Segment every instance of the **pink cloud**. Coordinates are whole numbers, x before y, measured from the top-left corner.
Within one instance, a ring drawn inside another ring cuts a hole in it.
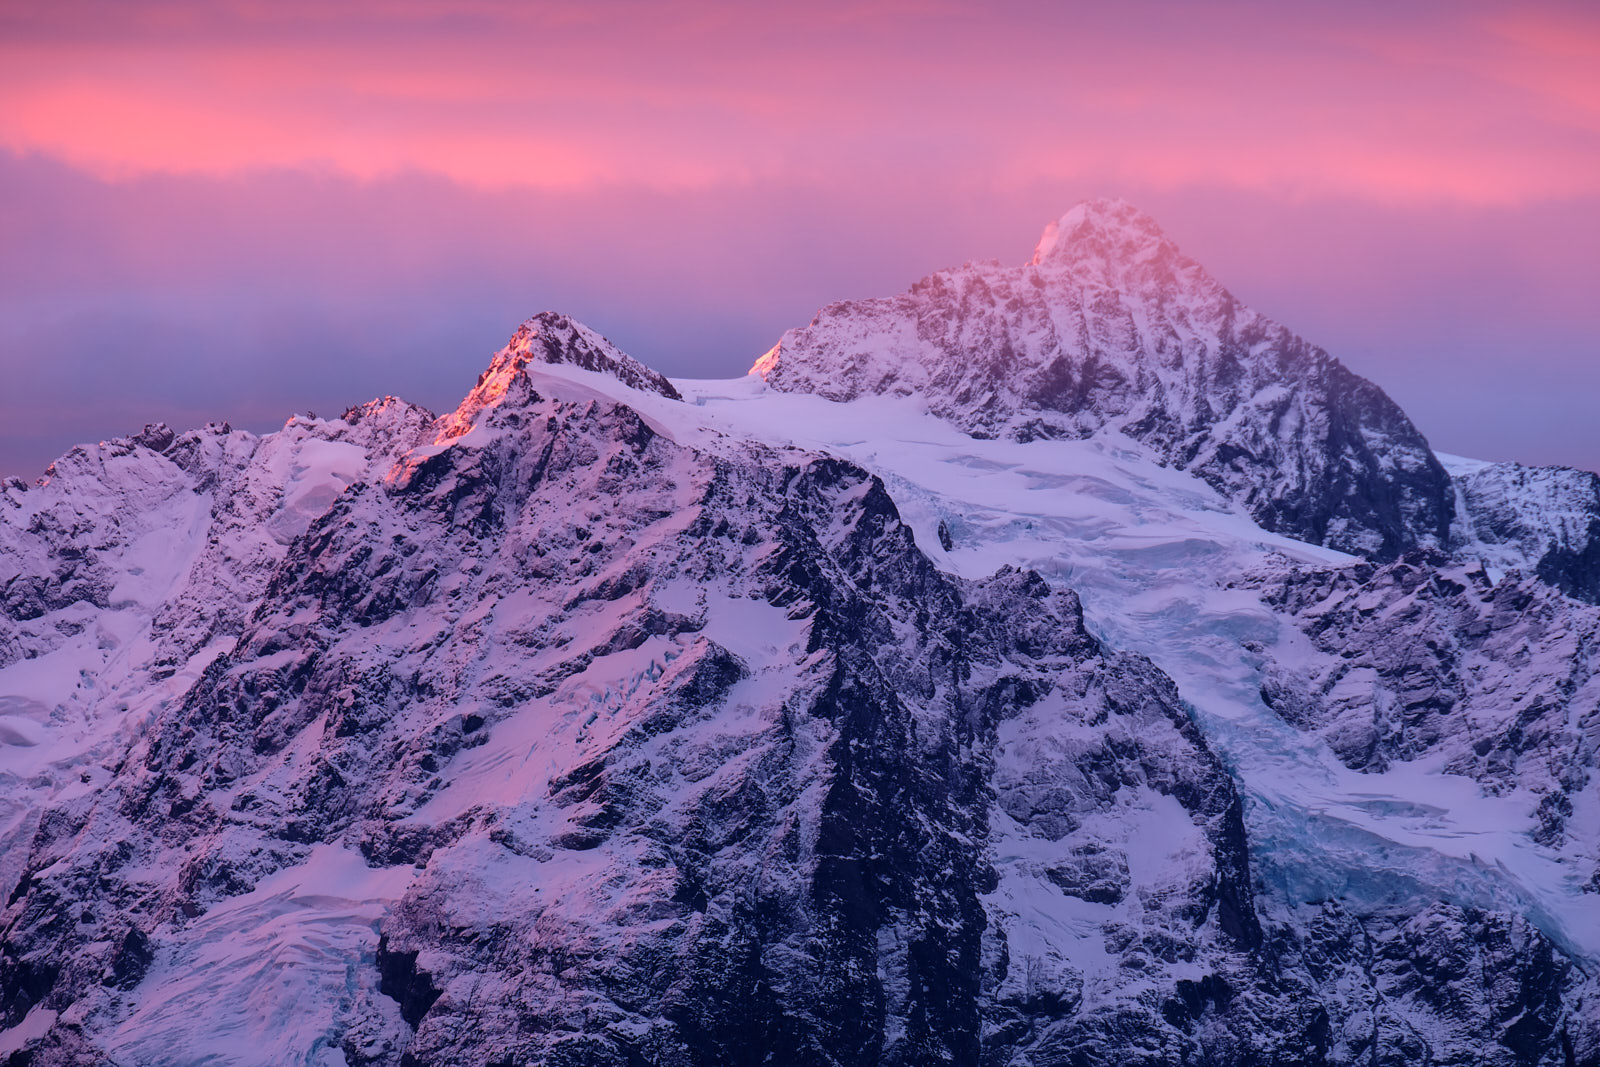
[[[1600,377],[1592,281],[1600,267],[1600,21],[1577,6],[1456,4],[1112,4],[838,3],[760,7],[725,3],[139,2],[0,5],[0,373],[0,465],[39,465],[65,443],[135,429],[145,417],[228,417],[273,426],[298,405],[325,409],[396,389],[431,405],[450,405],[519,318],[547,307],[577,314],[668,374],[737,374],[783,330],[831,299],[894,292],[927,271],[975,257],[1025,258],[1042,223],[1085,195],[1125,195],[1152,212],[1227,285],[1392,390],[1445,449],[1600,465],[1588,428]],[[1518,421],[1504,398],[1549,417]]]
[[[1172,187],[1202,183],[1303,194],[1510,204],[1600,190],[1600,153],[1594,139],[1597,92],[1591,23],[1565,10],[1437,5],[1422,15],[1349,4],[1334,21],[1325,9],[1282,5],[1123,5],[1110,9],[897,4],[764,8],[725,4],[447,5],[97,5],[81,23],[47,9],[12,26],[0,46],[0,147],[44,153],[106,176],[153,172],[219,174],[278,168],[322,169],[364,179],[409,172],[435,173],[472,186],[571,189],[610,185],[676,190],[772,180],[850,183],[864,173],[915,182],[933,168],[948,179],[1002,185],[1103,175]]]

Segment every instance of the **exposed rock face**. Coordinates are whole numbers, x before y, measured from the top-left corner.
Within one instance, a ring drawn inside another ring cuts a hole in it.
[[[1453,479],[1460,503],[1452,547],[1456,554],[1508,570],[1516,569],[1549,583],[1574,598],[1600,604],[1600,475],[1568,468],[1453,460]]]
[[[1306,1061],[1404,1067],[1409,1064],[1560,1064],[1597,1061],[1594,991],[1574,983],[1571,965],[1525,920],[1435,902],[1415,912],[1400,910],[1376,915],[1356,916],[1334,901],[1318,907],[1296,936],[1281,946],[1283,954],[1300,965],[1322,996],[1341,1005]]]
[[[1477,780],[1490,795],[1523,796],[1531,814],[1526,832],[1552,852],[1590,892],[1600,892],[1600,805],[1596,805],[1596,743],[1600,738],[1600,684],[1594,650],[1600,646],[1600,609],[1574,602],[1541,582],[1512,576],[1494,584],[1480,566],[1469,568],[1438,559],[1410,558],[1386,566],[1268,576],[1262,580],[1266,601],[1286,613],[1311,639],[1320,656],[1270,664],[1263,673],[1262,698],[1291,724],[1322,736],[1348,767],[1374,773],[1422,760]]]
[[[1575,603],[1539,582],[1510,578],[1494,584],[1482,568],[1413,556],[1382,567],[1366,565],[1345,570],[1303,571],[1266,578],[1267,601],[1291,615],[1327,656],[1270,670],[1267,700],[1294,724],[1320,731],[1350,767],[1381,770],[1393,763],[1439,754],[1453,773],[1468,775],[1497,790],[1583,785],[1600,721],[1600,685],[1592,655],[1600,640],[1600,610]]]
[[[1243,506],[1262,526],[1306,541],[1385,559],[1414,547],[1444,548],[1454,509],[1448,478],[1420,433],[1386,394],[1324,352],[1244,305],[1166,238],[1150,218],[1121,201],[1094,201],[1075,208],[1047,228],[1029,265],[972,264],[930,275],[898,297],[830,304],[808,326],[789,331],[755,367],[771,387],[845,400],[868,394],[916,395],[969,433],[1018,437],[1087,436],[1110,428],[1151,445],[1173,465],[1197,474]]]

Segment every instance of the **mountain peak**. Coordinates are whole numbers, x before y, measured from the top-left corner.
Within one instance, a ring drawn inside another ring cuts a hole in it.
[[[663,376],[621,351],[599,333],[564,314],[546,310],[524,321],[490,363],[458,408],[439,422],[440,441],[449,440],[468,432],[484,409],[502,406],[510,398],[530,396],[532,388],[526,371],[530,364],[569,365],[609,376],[636,390],[682,400],[676,388]]]
[[[526,320],[511,337],[504,349],[497,353],[489,373],[493,375],[495,367],[505,363],[520,368],[530,363],[567,364],[611,376],[636,389],[677,399],[681,396],[666,378],[623,352],[597,332],[564,314],[552,311],[544,311]]]
[[[1080,203],[1046,226],[1036,246],[1031,265],[1065,265],[1086,260],[1125,263],[1177,255],[1177,248],[1166,236],[1153,218],[1122,199],[1094,199]]]
[[[1197,262],[1183,254],[1150,217],[1122,200],[1093,200],[1077,205],[1047,227],[1030,264],[1013,268],[978,263],[928,276],[899,297],[831,304],[806,326],[788,332],[753,368],[773,390],[814,393],[841,402],[872,394],[919,397],[929,410],[976,437],[1084,437],[1115,431],[1145,443],[1172,464],[1200,475],[1269,530],[1353,553],[1388,559],[1414,547],[1438,548],[1447,541],[1453,502],[1449,480],[1420,433],[1391,399],[1302,338],[1241,304]]]

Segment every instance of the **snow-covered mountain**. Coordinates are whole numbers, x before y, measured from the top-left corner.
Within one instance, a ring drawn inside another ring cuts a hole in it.
[[[1245,306],[1170,242],[1150,218],[1121,201],[1093,201],[1076,207],[1046,229],[1030,262],[1020,268],[978,263],[929,275],[898,297],[831,304],[807,326],[788,332],[754,367],[772,387],[846,401],[868,394],[915,396],[969,433],[1025,439],[1090,436],[1110,427],[1147,444],[1167,463],[1195,473],[1246,509],[1264,528],[1351,552],[1389,557],[1414,547],[1444,547],[1453,507],[1448,477],[1422,436],[1389,397],[1324,352]]]
[[[899,299],[833,306],[736,381],[666,381],[572,320],[548,313],[525,322],[456,410],[440,418],[391,398],[257,438],[219,425],[180,435],[162,427],[67,454],[39,482],[0,489],[0,1062],[21,1064],[1600,1064],[1600,799],[1594,780],[1600,724],[1592,554],[1599,513],[1591,475],[1437,459],[1392,402],[1331,359],[1243,308],[1125,204],[1089,204],[1047,230],[1033,264],[943,272]]]

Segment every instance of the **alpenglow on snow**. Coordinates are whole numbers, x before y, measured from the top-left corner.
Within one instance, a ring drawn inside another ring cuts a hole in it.
[[[522,324],[455,411],[440,417],[391,396],[259,437],[218,423],[183,433],[161,426],[63,455],[38,482],[0,485],[0,1064],[830,1065],[1600,1065],[1600,797],[1594,781],[1600,740],[1600,477],[1439,455],[1380,388],[1240,302],[1130,205],[1096,200],[1050,224],[1029,263],[940,270],[895,297],[837,303],[780,339],[743,379],[669,381],[569,317],[546,312]]]

